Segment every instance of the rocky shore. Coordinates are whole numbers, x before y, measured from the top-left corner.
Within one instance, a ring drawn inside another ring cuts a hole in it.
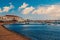
[[[18,34],[7,29],[3,26],[3,23],[0,23],[0,40],[31,40],[31,39],[27,37],[20,34]]]

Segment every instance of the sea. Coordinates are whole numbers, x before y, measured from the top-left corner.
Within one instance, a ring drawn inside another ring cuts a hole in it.
[[[21,34],[27,37],[31,38],[31,40],[60,40],[60,24],[54,25],[50,25],[44,24],[46,25],[38,24],[39,25],[33,24],[34,25],[26,24],[21,25],[23,24],[7,24],[9,25],[4,25],[7,29],[15,32],[19,34]]]

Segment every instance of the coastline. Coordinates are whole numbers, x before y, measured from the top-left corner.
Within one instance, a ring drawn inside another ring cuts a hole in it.
[[[21,34],[19,34],[9,30],[6,28],[5,27],[3,24],[0,24],[0,40],[31,40],[31,39]]]

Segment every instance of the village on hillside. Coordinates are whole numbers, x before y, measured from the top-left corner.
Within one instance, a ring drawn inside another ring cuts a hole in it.
[[[0,23],[4,22],[5,24],[8,23],[12,23],[21,22],[25,20],[20,17],[13,15],[6,15],[4,16],[0,16]]]
[[[13,15],[7,15],[3,16],[0,16],[0,23],[8,24],[13,23],[22,23],[26,24],[33,23],[44,24],[42,23],[48,24],[52,24],[50,23],[56,24],[60,24],[60,20],[34,20],[24,19],[21,17]]]

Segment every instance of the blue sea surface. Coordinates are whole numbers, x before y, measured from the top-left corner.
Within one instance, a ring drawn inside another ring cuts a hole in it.
[[[33,40],[60,40],[60,24],[58,25],[21,25],[12,24],[8,25],[5,25],[5,27],[9,29],[10,30],[11,30],[20,34],[22,34],[32,39]]]

